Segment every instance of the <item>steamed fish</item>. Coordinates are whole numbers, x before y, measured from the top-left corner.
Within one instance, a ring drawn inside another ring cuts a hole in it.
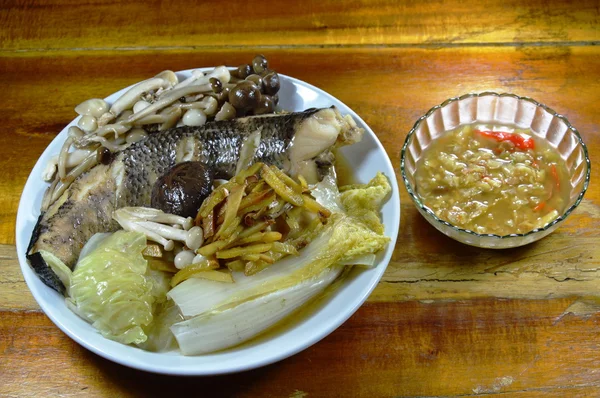
[[[64,294],[64,284],[61,280],[61,270],[73,269],[77,261],[82,247],[95,233],[116,231],[120,226],[111,218],[116,209],[128,206],[150,206],[152,189],[155,182],[177,164],[187,161],[201,162],[213,172],[214,177],[228,179],[234,176],[240,156],[248,153],[246,141],[255,141],[250,152],[250,161],[276,165],[293,175],[301,174],[308,180],[318,180],[319,168],[332,163],[330,151],[333,147],[357,142],[362,137],[362,131],[350,117],[343,117],[336,108],[310,109],[303,112],[241,118],[228,121],[211,122],[199,127],[184,127],[156,133],[120,152],[114,154],[107,164],[99,164],[78,178],[40,217],[34,230],[27,254],[27,259],[45,284]]]

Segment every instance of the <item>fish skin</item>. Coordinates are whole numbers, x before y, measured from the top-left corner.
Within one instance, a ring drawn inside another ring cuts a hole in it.
[[[186,160],[201,161],[213,170],[215,178],[230,178],[234,175],[240,148],[244,139],[257,129],[261,129],[261,141],[253,159],[287,169],[289,161],[288,155],[296,132],[305,120],[320,112],[332,109],[341,117],[338,111],[333,107],[324,109],[309,109],[302,112],[241,118],[228,121],[210,122],[200,127],[182,127],[151,134],[145,139],[116,154],[108,165],[98,164],[75,180],[71,186],[41,215],[35,227],[27,253],[27,257],[34,270],[47,285],[64,294],[65,288],[38,252],[45,250],[55,255],[71,269],[75,266],[81,250],[85,244],[95,233],[116,231],[120,226],[111,218],[114,210],[127,206],[150,206],[152,188],[156,180],[176,164]],[[340,135],[348,135],[348,131],[341,131]],[[358,130],[354,124],[349,126],[353,129]]]

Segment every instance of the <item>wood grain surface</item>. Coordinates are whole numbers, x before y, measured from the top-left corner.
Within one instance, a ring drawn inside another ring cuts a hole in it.
[[[335,0],[295,2],[230,0],[225,5],[207,1],[192,3],[183,0],[118,2],[63,0],[39,1],[16,1],[0,9],[0,22],[3,27],[0,37],[0,48],[16,51],[44,51],[60,49],[78,50],[85,49],[178,48],[182,47],[197,48],[248,46],[286,46],[393,45],[436,45],[496,43],[549,43],[560,45],[599,40],[597,25],[598,2],[594,0],[572,2],[540,0],[524,1],[514,0],[502,1],[484,0],[446,1],[442,0],[401,2],[386,0],[354,0],[341,3]]]
[[[318,397],[323,396],[443,396],[600,397],[600,190],[593,180],[581,206],[550,236],[534,244],[514,250],[494,251],[463,246],[441,235],[424,221],[411,203],[400,179],[402,220],[394,254],[385,275],[365,305],[348,322],[318,344],[280,363],[235,375],[198,378],[178,378],[153,375],[122,367],[90,353],[65,336],[41,311],[23,281],[15,251],[15,219],[22,188],[36,160],[59,131],[75,116],[73,107],[86,98],[103,97],[165,69],[177,70],[221,64],[238,65],[263,52],[278,72],[302,79],[327,91],[354,109],[376,132],[397,170],[401,145],[415,120],[431,107],[455,95],[488,90],[530,96],[564,114],[579,129],[588,146],[593,165],[600,155],[600,130],[597,107],[600,90],[600,6],[597,1],[442,1],[397,3],[392,1],[304,2],[283,7],[281,2],[200,2],[81,2],[59,0],[50,2],[16,1],[0,4],[0,82],[4,100],[0,110],[0,277],[0,396],[159,396],[167,393],[226,396]]]
[[[83,393],[93,396],[182,396],[188,394],[226,396],[318,397],[437,396],[491,395],[509,391],[517,396],[597,396],[597,371],[600,360],[594,353],[598,350],[600,314],[583,317],[563,313],[572,303],[572,299],[554,299],[549,301],[479,300],[423,303],[417,301],[393,303],[366,304],[348,321],[334,333],[316,345],[288,359],[266,367],[233,375],[213,377],[181,378],[144,373],[112,363],[91,353],[64,336],[42,313],[7,312],[0,319],[0,352],[5,353],[0,368],[3,379],[11,382],[0,385],[0,395],[70,396]]]

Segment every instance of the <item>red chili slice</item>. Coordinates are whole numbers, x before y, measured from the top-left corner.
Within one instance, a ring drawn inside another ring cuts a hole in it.
[[[480,134],[485,137],[493,139],[499,142],[506,141],[511,142],[518,148],[522,150],[534,149],[535,145],[534,140],[528,137],[523,137],[522,135],[513,133],[494,131],[476,131]]]

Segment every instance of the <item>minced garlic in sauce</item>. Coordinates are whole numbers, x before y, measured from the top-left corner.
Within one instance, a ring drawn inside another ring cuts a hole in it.
[[[504,235],[527,232],[544,226],[564,212],[569,193],[569,175],[564,161],[548,143],[536,137],[528,130],[508,129],[494,130],[484,125],[467,125],[448,132],[436,140],[426,149],[417,166],[416,177],[417,193],[424,204],[440,218],[456,226],[482,234]]]

